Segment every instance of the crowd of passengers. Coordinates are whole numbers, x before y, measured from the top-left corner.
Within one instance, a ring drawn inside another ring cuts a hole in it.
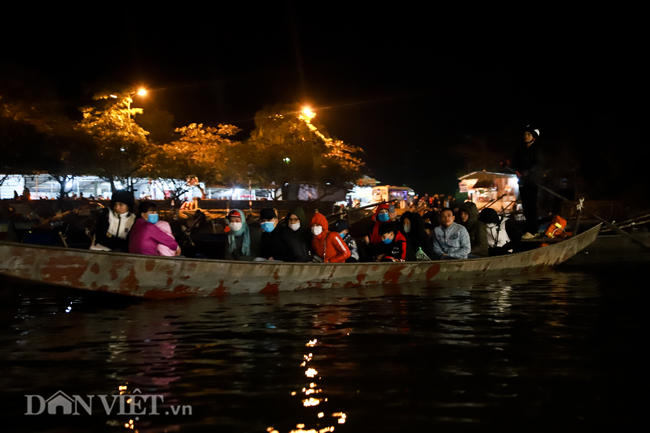
[[[231,210],[226,217],[228,224],[224,255],[226,260],[341,263],[346,262],[394,262],[428,260],[449,260],[484,257],[512,253],[518,249],[520,237],[514,221],[489,208],[479,211],[473,202],[465,202],[459,206],[457,212],[449,208],[423,213],[405,212],[398,218],[392,206],[381,204],[377,206],[366,234],[355,240],[350,233],[347,221],[341,219],[330,225],[324,215],[317,213],[309,221],[303,209],[299,207],[292,210],[281,220],[272,208],[261,209],[259,217],[260,227],[248,225],[245,213],[238,209]],[[181,256],[181,250],[167,221],[159,221],[155,202],[141,201],[136,207],[133,193],[118,190],[113,196],[110,207],[104,210],[96,224],[95,237],[90,249],[150,255]]]

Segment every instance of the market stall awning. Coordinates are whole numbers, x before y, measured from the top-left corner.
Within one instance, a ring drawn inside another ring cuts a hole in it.
[[[471,188],[472,189],[486,189],[493,188],[494,186],[494,180],[485,179],[481,179],[476,182]]]

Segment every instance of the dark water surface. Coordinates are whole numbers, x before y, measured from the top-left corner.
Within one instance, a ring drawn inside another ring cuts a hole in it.
[[[466,282],[455,281],[433,287],[422,285],[289,293],[275,296],[247,295],[226,298],[149,301],[0,280],[0,387],[2,431],[79,432],[83,431],[198,432],[336,431],[341,432],[472,431],[615,431],[644,427],[648,389],[648,263],[624,262],[562,267],[544,277]],[[88,410],[77,403],[77,415],[66,415],[62,406],[51,416],[36,395],[45,403],[59,391],[87,402]],[[137,408],[119,410],[120,392],[130,394],[137,390],[149,397]],[[117,401],[108,413],[99,396],[108,404]]]

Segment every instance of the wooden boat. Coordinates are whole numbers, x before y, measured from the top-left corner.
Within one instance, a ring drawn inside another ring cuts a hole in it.
[[[479,279],[490,276],[541,273],[570,258],[595,240],[601,226],[597,226],[573,238],[525,252],[503,256],[475,259],[439,261],[384,263],[343,263],[337,264],[227,261],[149,256],[0,242],[0,274],[31,281],[75,288],[149,298],[166,298],[196,296],[201,297],[248,293],[273,293],[284,291],[408,283],[467,278]]]

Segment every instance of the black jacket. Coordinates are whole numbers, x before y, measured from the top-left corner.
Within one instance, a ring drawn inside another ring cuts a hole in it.
[[[421,247],[423,251],[432,261],[435,257],[435,255],[431,238],[424,229],[424,221],[419,214],[411,212],[406,212],[401,216],[399,230],[404,236],[406,240],[406,261],[416,261],[416,254]],[[409,233],[405,233],[403,225],[404,218],[408,218],[410,222],[411,226]]]
[[[290,262],[305,262],[309,260],[306,248],[299,239],[295,232],[294,232],[283,224],[277,224],[274,230],[269,233],[264,232],[261,236],[261,256],[267,259],[271,257],[275,260]]]
[[[519,180],[519,184],[524,186],[531,185],[536,185],[540,180],[540,175],[541,157],[537,143],[533,142],[532,145],[528,146],[524,142],[519,146],[510,164],[510,167],[521,174]]]

